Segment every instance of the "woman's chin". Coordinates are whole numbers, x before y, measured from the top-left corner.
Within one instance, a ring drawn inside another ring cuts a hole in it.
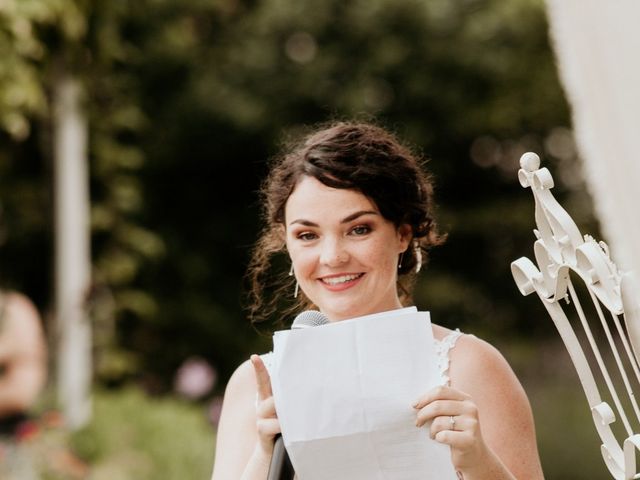
[[[350,306],[345,308],[339,309],[330,309],[329,311],[325,311],[321,310],[325,313],[331,322],[336,322],[350,319],[355,318],[366,315],[372,313],[369,308],[361,307],[356,307]]]

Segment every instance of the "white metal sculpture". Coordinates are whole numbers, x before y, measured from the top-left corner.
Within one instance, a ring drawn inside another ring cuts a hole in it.
[[[640,452],[640,410],[634,392],[640,391],[640,304],[637,296],[639,292],[631,274],[620,272],[612,260],[607,245],[581,233],[573,220],[552,195],[553,179],[547,168],[540,168],[540,158],[530,151],[521,157],[518,177],[522,186],[531,188],[535,202],[535,217],[536,223],[534,249],[536,264],[526,257],[514,261],[511,266],[513,277],[522,295],[537,293],[553,321],[568,351],[585,392],[595,426],[602,442],[601,451],[606,465],[614,478],[618,480],[640,479],[639,467],[636,463],[636,454]],[[582,305],[572,279],[576,277],[584,285],[592,305],[589,316]],[[567,309],[575,309],[575,327],[567,315]]]

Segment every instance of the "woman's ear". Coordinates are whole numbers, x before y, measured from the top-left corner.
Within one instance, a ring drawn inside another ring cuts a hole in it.
[[[407,224],[403,224],[398,227],[398,238],[400,242],[401,251],[403,252],[409,247],[413,234],[411,225]]]

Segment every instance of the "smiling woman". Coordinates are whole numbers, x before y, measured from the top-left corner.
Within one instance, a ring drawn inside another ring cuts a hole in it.
[[[263,187],[266,227],[256,246],[249,270],[253,302],[250,313],[253,321],[272,314],[280,297],[279,292],[265,300],[267,287],[265,283],[274,255],[286,253],[291,261],[290,277],[297,284],[283,282],[291,296],[296,296],[296,309],[316,308],[332,322],[411,306],[411,288],[429,248],[442,242],[432,217],[432,185],[419,160],[390,133],[374,125],[358,123],[337,123],[317,130],[291,146],[275,163]],[[423,394],[413,405],[416,426],[436,440],[451,447],[451,459],[459,477],[468,480],[543,479],[537,452],[532,416],[526,395],[506,361],[498,351],[478,338],[432,324],[435,350],[440,370],[441,385]],[[274,438],[280,431],[268,370],[261,356],[254,355],[237,369],[228,384],[219,425],[213,480],[263,480],[267,478],[274,447]]]
[[[312,177],[303,177],[288,200],[285,208],[286,230],[286,248],[290,255],[296,278],[302,291],[314,305],[321,305],[330,322],[403,307],[398,298],[396,283],[396,272],[400,254],[406,250],[411,238],[411,230],[406,224],[399,228],[382,216],[373,201],[357,191],[331,188]]]
[[[332,209],[324,203],[329,195],[317,199],[314,192],[303,193],[298,191],[304,179],[314,180],[322,186],[326,194],[342,192],[351,196],[342,200],[348,203],[359,193],[365,197],[363,211],[371,211],[405,232],[411,243],[411,248],[405,247],[393,275],[397,284],[399,298],[402,304],[409,305],[416,271],[427,258],[428,249],[443,242],[443,237],[438,234],[433,217],[433,187],[430,178],[418,157],[386,130],[370,124],[339,123],[322,126],[287,146],[282,156],[276,158],[262,190],[266,226],[254,250],[249,272],[252,285],[249,315],[252,321],[258,322],[270,317],[276,309],[280,298],[295,290],[292,281],[300,281],[298,277],[283,276],[273,295],[265,299],[265,278],[272,267],[271,261],[274,254],[288,253],[288,225],[295,220],[314,221],[304,215],[292,217],[290,197],[306,199],[306,205],[322,213]],[[303,288],[289,315],[310,308],[318,308]],[[359,210],[351,205],[345,219]]]

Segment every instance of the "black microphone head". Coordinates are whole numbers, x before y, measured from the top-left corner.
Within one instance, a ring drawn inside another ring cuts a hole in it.
[[[291,329],[298,329],[318,326],[323,325],[329,323],[328,318],[322,313],[318,311],[314,310],[307,310],[297,315],[292,324]]]

